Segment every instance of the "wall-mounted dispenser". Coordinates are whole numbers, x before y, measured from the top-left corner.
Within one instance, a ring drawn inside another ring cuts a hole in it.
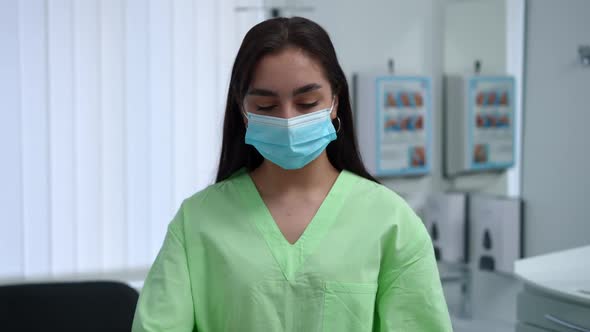
[[[452,263],[463,263],[467,261],[468,257],[466,212],[467,204],[467,194],[459,192],[449,192],[447,193],[435,193],[428,196],[425,206],[423,220],[425,225],[431,236],[437,261],[442,261]]]
[[[479,75],[479,63],[476,63],[476,73],[472,75],[456,76],[446,76],[445,81],[445,175],[453,176],[463,173],[490,170],[500,170],[513,167],[515,158],[515,80],[512,76],[498,75]]]
[[[355,74],[355,112],[359,144],[363,160],[371,174],[378,177],[387,176],[394,176],[423,175],[430,172],[432,162],[431,153],[432,126],[431,78],[422,76],[400,76],[391,74]],[[392,62],[389,69],[392,71]]]
[[[471,194],[469,198],[468,216],[470,231],[470,246],[473,250],[470,261],[477,268],[482,270],[512,273],[514,262],[522,257],[522,211],[523,205],[520,199],[491,196],[480,194]]]

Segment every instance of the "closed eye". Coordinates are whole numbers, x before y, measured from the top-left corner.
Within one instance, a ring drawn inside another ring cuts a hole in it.
[[[257,110],[260,111],[267,111],[271,110],[275,107],[277,106],[275,105],[263,106],[257,105]]]
[[[311,103],[303,103],[297,104],[301,107],[305,109],[309,109],[314,107],[318,105],[318,101]]]

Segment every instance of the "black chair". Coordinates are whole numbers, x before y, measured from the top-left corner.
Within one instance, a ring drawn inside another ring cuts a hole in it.
[[[136,290],[121,282],[98,281],[94,282],[68,282],[12,285],[0,286],[0,331],[75,331],[86,332],[99,331],[106,332],[111,331],[116,332],[131,331],[132,322],[139,294]]]

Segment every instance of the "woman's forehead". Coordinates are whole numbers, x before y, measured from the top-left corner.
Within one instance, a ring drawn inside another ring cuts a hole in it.
[[[260,59],[255,68],[249,90],[254,89],[261,89],[274,91],[280,94],[290,94],[293,90],[306,85],[313,84],[318,84],[324,87],[329,85],[321,66],[318,62],[300,49],[288,48],[277,53],[267,55]]]

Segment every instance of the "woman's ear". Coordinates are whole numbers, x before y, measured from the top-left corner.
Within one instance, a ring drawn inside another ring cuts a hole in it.
[[[248,127],[248,121],[247,114],[243,106],[244,105],[239,105],[239,109],[240,113],[241,116],[243,121],[246,128]]]
[[[338,105],[338,97],[336,94],[333,99],[333,105],[331,115],[331,119],[333,120],[337,118],[338,114],[337,115]]]

